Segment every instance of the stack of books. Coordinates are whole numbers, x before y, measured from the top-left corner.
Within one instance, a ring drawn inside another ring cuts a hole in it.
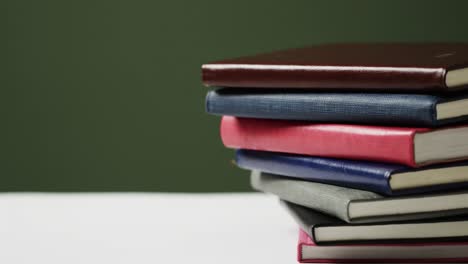
[[[205,100],[208,114],[222,115],[221,136],[225,147],[237,149],[236,162],[239,167],[252,171],[251,184],[254,189],[276,195],[300,227],[297,258],[301,262],[468,262],[468,161],[468,125],[468,44],[395,44],[336,44],[294,49],[210,63],[202,66],[203,80],[206,86],[223,87],[209,92]]]

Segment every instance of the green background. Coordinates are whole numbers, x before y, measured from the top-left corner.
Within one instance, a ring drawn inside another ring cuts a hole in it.
[[[232,163],[233,152],[223,148],[219,136],[219,118],[204,114],[204,97],[207,90],[200,82],[200,65],[209,61],[310,44],[338,42],[429,41],[468,41],[467,24],[468,1],[186,1],[96,0],[88,1],[14,0],[1,2],[1,79],[0,191],[249,191],[247,172],[236,169]]]

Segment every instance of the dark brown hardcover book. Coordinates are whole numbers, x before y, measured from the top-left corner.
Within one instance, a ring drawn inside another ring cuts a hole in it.
[[[468,88],[468,44],[457,43],[406,43],[388,44],[342,44],[320,45],[303,48],[286,50],[204,64],[202,67],[203,83],[208,86],[264,88],[288,88],[337,89],[349,89],[393,91],[395,90],[429,92],[453,91]]]

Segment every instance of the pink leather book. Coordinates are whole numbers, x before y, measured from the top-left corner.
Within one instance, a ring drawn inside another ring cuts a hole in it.
[[[301,121],[275,120],[240,118],[229,116],[223,116],[221,124],[221,137],[225,146],[231,148],[256,150],[348,159],[375,161],[404,164],[413,167],[468,159],[468,125],[433,129],[423,128],[401,127],[370,126],[347,124],[324,124]]]
[[[468,242],[421,243],[409,244],[387,244],[371,245],[373,244],[357,245],[323,246],[316,246],[313,241],[304,231],[300,230],[299,234],[298,249],[298,261],[301,263],[373,263],[377,262],[394,263],[468,263]]]

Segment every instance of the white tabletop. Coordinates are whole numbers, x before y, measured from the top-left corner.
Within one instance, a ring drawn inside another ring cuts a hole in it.
[[[17,264],[22,263],[34,264],[115,263],[155,264],[172,263],[296,263],[297,227],[274,197],[258,194],[170,194],[146,193],[69,194],[16,193],[18,194],[0,194],[0,263]]]

